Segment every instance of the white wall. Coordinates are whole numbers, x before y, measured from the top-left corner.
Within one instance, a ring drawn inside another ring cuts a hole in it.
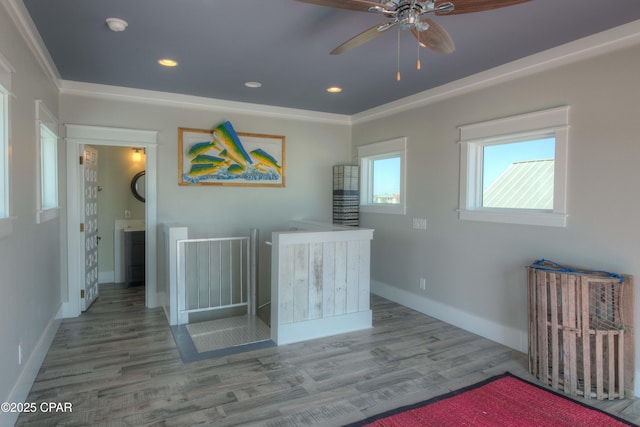
[[[54,319],[61,305],[61,278],[65,277],[65,272],[61,270],[61,253],[67,251],[61,237],[64,232],[64,216],[46,223],[36,225],[36,145],[35,100],[40,98],[54,115],[58,110],[58,92],[52,81],[45,75],[9,17],[3,2],[0,6],[0,52],[16,71],[12,77],[12,89],[15,95],[10,102],[10,126],[11,130],[10,177],[11,214],[14,218],[12,234],[0,240],[0,342],[0,401],[23,401],[39,368],[49,343],[47,333],[55,330],[57,323]],[[65,185],[63,173],[60,177],[62,211],[64,215]],[[59,169],[64,172],[64,143],[60,142]],[[13,418],[11,414],[0,414],[0,425],[11,423]],[[18,347],[21,343],[23,354],[22,364],[18,364]]]
[[[330,221],[332,216],[332,166],[350,161],[350,128],[346,120],[342,123],[331,123],[293,118],[273,117],[259,114],[227,113],[218,109],[186,107],[164,102],[147,103],[63,93],[60,100],[61,122],[67,123],[154,130],[158,130],[158,181],[157,185],[158,223],[178,223],[190,228],[190,237],[207,237],[248,235],[249,229],[255,227],[260,229],[262,241],[269,239],[272,231],[282,230],[290,219],[305,218]],[[282,188],[252,187],[178,186],[178,127],[210,129],[228,119],[238,132],[280,135],[286,136],[286,186]],[[269,300],[268,248],[262,244],[260,255],[264,260],[260,270],[261,304]],[[164,253],[158,250],[158,288],[161,293],[164,289]],[[163,248],[162,229],[158,229],[158,248]]]
[[[640,45],[587,60],[496,85],[374,121],[366,121],[353,126],[353,146],[404,136],[408,136],[407,216],[363,214],[361,225],[377,230],[372,245],[372,288],[383,294],[517,348],[526,351],[527,313],[525,266],[540,257],[568,264],[640,276],[640,200],[638,188],[640,181],[640,156],[638,106],[640,99]],[[459,151],[457,126],[555,107],[570,105],[568,188],[568,227],[562,228],[461,221],[457,219],[459,187]],[[413,217],[428,218],[427,231],[412,230]],[[427,278],[427,291],[419,291],[419,277]],[[636,330],[639,325],[640,310],[636,310]],[[640,352],[636,351],[636,366],[640,367]]]

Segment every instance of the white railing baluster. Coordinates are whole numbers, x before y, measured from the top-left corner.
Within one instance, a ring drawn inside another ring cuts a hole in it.
[[[233,242],[229,241],[229,290],[230,296],[229,298],[230,304],[233,304],[233,252],[233,248],[232,243]]]
[[[196,302],[196,306],[199,310],[200,306],[200,251],[200,246],[197,242],[195,245],[196,256],[195,254],[196,265],[195,269],[196,273],[195,280]]]
[[[184,288],[184,299],[183,304],[182,311],[186,311],[189,310],[189,290],[187,274],[188,269],[187,260],[189,259],[188,254],[188,249],[186,244],[182,244],[183,252],[183,264],[182,264],[184,268],[183,272]]]
[[[259,231],[256,227],[250,230],[250,239],[246,242],[247,250],[246,272],[247,282],[247,296],[246,301],[248,305],[248,313],[251,315],[257,315],[258,309],[258,299],[259,301],[257,284],[258,270],[258,261],[259,263],[258,254]]]
[[[240,262],[238,265],[238,273],[240,276],[240,302],[245,302],[244,299],[244,292],[242,292],[242,277],[243,279],[242,272],[242,264],[244,260],[244,252],[242,244],[244,243],[240,242],[240,254],[237,256],[240,258]]]
[[[207,298],[208,302],[207,306],[211,308],[211,242],[208,242],[207,249],[208,247],[208,253],[207,260],[208,258],[207,269],[208,284],[207,291]]]
[[[177,240],[177,254],[182,263],[179,262],[178,279],[178,292],[184,295],[184,302],[179,305],[178,310],[183,319],[190,313],[207,311],[233,307],[247,306],[248,302],[244,295],[248,295],[248,287],[249,274],[245,275],[242,269],[243,264],[249,261],[249,237],[232,237],[228,238],[187,239]],[[239,291],[239,302],[234,302],[234,293]],[[235,280],[241,289],[234,292]],[[214,301],[213,294],[216,290],[218,295],[218,301]],[[226,295],[228,289],[227,298],[223,298],[223,287]],[[223,261],[224,256],[229,256],[228,262]],[[217,246],[217,257],[213,252]],[[196,297],[192,298],[193,292],[196,292]],[[238,272],[234,272],[234,268],[238,268]],[[195,300],[195,308],[191,299]],[[201,263],[207,262],[206,266]],[[207,296],[203,295],[206,290]]]

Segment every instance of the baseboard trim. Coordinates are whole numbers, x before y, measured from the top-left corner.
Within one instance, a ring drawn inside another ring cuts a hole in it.
[[[528,352],[528,344],[527,333],[468,313],[453,307],[375,280],[371,280],[371,292],[382,297],[443,321],[499,343],[524,353]]]
[[[290,344],[309,340],[372,328],[372,310],[363,311],[319,319],[315,319],[289,324],[284,324],[279,326],[276,335],[273,330],[271,339],[279,345]]]
[[[27,402],[28,395],[35,381],[37,375],[60,325],[63,315],[63,308],[61,304],[58,310],[50,320],[47,325],[26,362],[6,402]],[[14,426],[20,413],[6,413],[2,412],[0,415],[0,427],[10,427]]]
[[[99,272],[98,275],[98,280],[99,284],[114,283],[115,281],[115,272],[113,271],[106,271],[104,272]]]
[[[446,322],[524,353],[528,352],[528,337],[527,332],[520,331],[470,314],[455,308],[416,294],[371,279],[371,292],[382,297],[420,312]],[[634,397],[640,397],[640,370],[635,370]]]

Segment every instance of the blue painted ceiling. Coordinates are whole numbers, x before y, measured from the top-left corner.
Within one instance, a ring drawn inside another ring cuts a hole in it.
[[[343,114],[353,114],[627,23],[640,19],[640,0],[535,0],[515,6],[477,13],[432,17],[449,32],[456,45],[455,53],[443,55],[419,47],[410,33],[402,30],[398,49],[398,31],[391,30],[370,42],[340,55],[328,55],[331,50],[346,40],[386,18],[376,14],[329,8],[287,0],[23,0],[62,78],[68,80],[193,95],[211,98]],[[127,31],[117,33],[109,30],[105,22],[110,16],[128,21]],[[169,69],[158,66],[157,59],[169,56],[179,62],[178,68]],[[341,94],[329,94],[324,90],[333,84],[345,88]],[[248,81],[260,81],[263,87],[253,90],[243,85]],[[422,65],[420,72],[414,68],[419,53]],[[402,79],[396,83],[398,56]]]

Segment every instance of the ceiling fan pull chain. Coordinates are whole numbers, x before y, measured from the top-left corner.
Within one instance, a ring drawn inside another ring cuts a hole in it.
[[[418,43],[417,46],[418,51],[417,52],[417,57],[416,68],[417,70],[421,70],[420,52],[420,43]]]
[[[397,40],[398,44],[397,49],[397,71],[396,80],[399,82],[401,80],[400,69],[400,28],[398,28],[397,33]]]

